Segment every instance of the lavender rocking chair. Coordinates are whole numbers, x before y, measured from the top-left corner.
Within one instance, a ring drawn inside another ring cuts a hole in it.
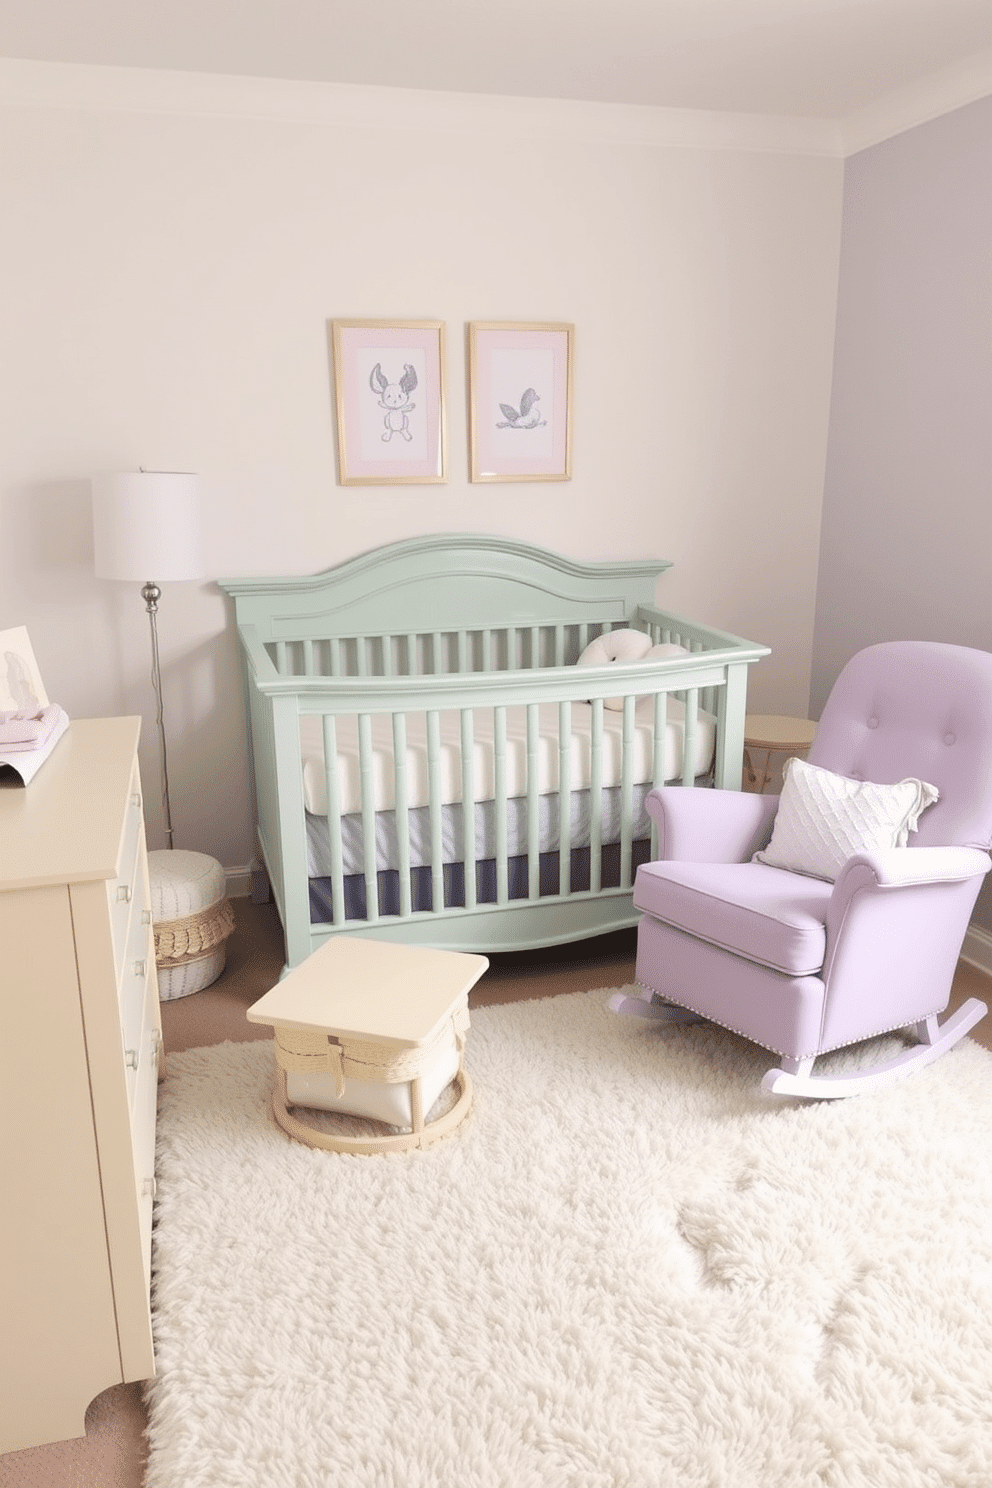
[[[792,767],[782,797],[664,787],[651,793],[647,804],[659,831],[659,859],[639,868],[633,898],[639,911],[636,977],[644,995],[611,997],[613,1011],[676,1022],[704,1019],[718,1023],[780,1056],[761,1082],[766,1091],[815,1098],[860,1095],[931,1062],[961,1039],[988,1010],[983,1002],[971,998],[939,1026],[974,902],[992,858],[992,653],[941,643],[899,642],[871,646],[853,657],[836,680],[817,728],[804,778],[859,794],[859,781],[886,786],[912,778],[935,787],[939,798],[922,810],[907,845],[859,850],[839,864],[833,880],[750,859],[766,845],[787,792],[800,765]],[[812,1073],[818,1055],[903,1028],[917,1040],[892,1059],[857,1073]]]

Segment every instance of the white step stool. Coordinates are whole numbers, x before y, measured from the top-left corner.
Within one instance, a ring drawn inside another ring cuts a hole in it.
[[[330,939],[246,1011],[248,1020],[274,1026],[276,1079],[272,1100],[274,1118],[289,1135],[310,1146],[365,1155],[423,1147],[456,1128],[471,1107],[472,1087],[462,1059],[469,1019],[468,994],[490,964],[483,956],[348,936]],[[291,1105],[356,1115],[403,1130],[362,1137],[320,1131],[291,1113]],[[454,1080],[460,1094],[454,1107],[433,1121],[424,1120],[439,1095]]]

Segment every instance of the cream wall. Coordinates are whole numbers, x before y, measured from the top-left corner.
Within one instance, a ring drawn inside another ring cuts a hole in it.
[[[144,467],[198,470],[208,508],[208,560],[212,576],[317,570],[384,541],[431,531],[488,531],[522,537],[581,558],[659,556],[675,561],[660,590],[666,605],[772,646],[753,676],[753,707],[806,713],[839,256],[842,161],[819,140],[741,120],[669,115],[658,111],[260,83],[0,63],[0,318],[4,327],[0,374],[0,626],[27,623],[50,694],[76,716],[141,711],[147,795],[158,777],[146,623],[138,591],[94,579],[87,476],[96,470]],[[233,871],[250,862],[252,837],[237,653],[223,596],[210,583],[167,586],[159,611],[176,844],[211,852]],[[441,318],[448,324],[449,480],[446,486],[343,488],[337,485],[327,320],[361,315]],[[465,322],[499,318],[576,323],[574,478],[568,483],[474,486],[467,480]],[[148,812],[151,846],[162,845],[155,809]]]

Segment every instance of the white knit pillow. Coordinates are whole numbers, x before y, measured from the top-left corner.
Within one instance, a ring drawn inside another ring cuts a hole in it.
[[[783,788],[769,846],[755,854],[752,860],[835,882],[846,861],[858,853],[908,844],[908,834],[916,829],[920,813],[939,798],[935,787],[912,777],[890,785],[856,781],[808,763],[796,757],[786,763]]]
[[[648,660],[662,660],[690,654],[685,647],[671,643],[660,643],[654,646],[646,634],[627,628],[622,628],[601,635],[587,645],[576,661],[577,666],[603,665]],[[623,711],[624,697],[604,698],[604,708],[613,711]]]

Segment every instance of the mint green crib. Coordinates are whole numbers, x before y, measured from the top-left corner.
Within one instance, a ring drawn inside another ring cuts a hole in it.
[[[633,873],[655,848],[643,803],[649,788],[673,777],[684,785],[740,788],[748,669],[768,648],[664,612],[654,605],[655,583],[666,562],[581,563],[519,541],[487,536],[442,535],[389,544],[312,576],[223,580],[220,586],[233,597],[244,666],[260,853],[285,931],[287,966],[294,967],[333,934],[354,934],[485,953],[572,941],[633,925]],[[689,654],[619,665],[574,665],[591,640],[621,627],[684,647]]]

